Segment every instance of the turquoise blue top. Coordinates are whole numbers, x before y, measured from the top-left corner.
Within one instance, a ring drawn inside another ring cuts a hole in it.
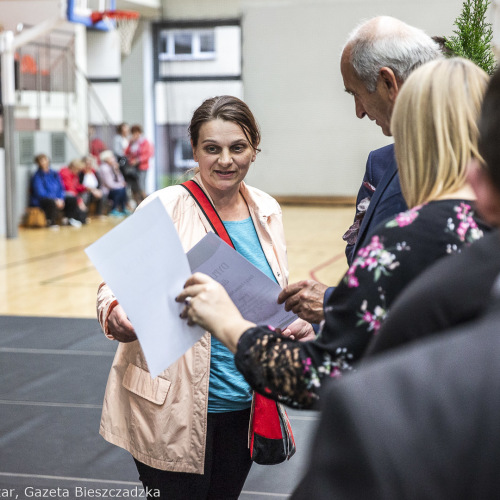
[[[236,368],[234,362],[234,355],[213,336],[211,342],[211,357],[209,389],[208,412],[217,413],[242,410],[250,407],[252,392],[241,373]],[[244,220],[223,222],[225,227],[231,238],[237,251],[259,269],[272,279],[276,281],[262,249],[260,242],[251,218],[250,217]]]

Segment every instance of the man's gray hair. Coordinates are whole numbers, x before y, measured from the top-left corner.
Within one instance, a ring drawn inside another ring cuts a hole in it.
[[[391,17],[383,16],[361,23],[350,35],[344,47],[350,46],[350,62],[359,79],[363,82],[370,93],[375,92],[380,69],[385,66],[393,70],[396,77],[404,82],[413,70],[427,62],[442,56],[439,45],[423,31]]]

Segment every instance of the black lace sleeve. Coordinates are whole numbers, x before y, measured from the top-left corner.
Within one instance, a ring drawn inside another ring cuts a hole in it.
[[[350,367],[340,356],[333,363],[328,353],[311,342],[299,342],[283,336],[264,326],[257,326],[246,331],[240,339],[235,357],[236,366],[253,389],[265,396],[296,408],[311,408],[318,398],[318,394],[321,384],[320,379],[324,376],[335,377]]]
[[[318,398],[322,379],[339,377],[342,373],[353,369],[353,364],[360,360],[369,342],[378,331],[392,303],[400,292],[427,267],[448,254],[459,252],[461,247],[481,238],[483,234],[474,218],[474,214],[469,204],[460,200],[444,200],[413,208],[380,226],[364,247],[359,250],[350,268],[328,299],[324,309],[326,318],[315,341],[301,342],[282,336],[264,326],[248,329],[240,339],[235,359],[236,365],[253,389],[268,397],[298,408],[310,408]]]

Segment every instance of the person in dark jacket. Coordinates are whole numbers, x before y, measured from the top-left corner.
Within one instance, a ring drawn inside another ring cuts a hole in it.
[[[391,128],[394,134],[402,191],[411,209],[380,225],[366,246],[360,249],[353,263],[325,305],[325,320],[316,339],[306,342],[298,342],[304,335],[290,326],[281,335],[267,326],[256,326],[243,319],[227,295],[223,287],[207,276],[197,273],[186,282],[185,289],[176,299],[180,301],[190,297],[181,316],[202,326],[235,352],[235,363],[253,389],[267,397],[298,408],[311,408],[318,399],[322,382],[353,370],[364,354],[369,342],[378,332],[399,293],[428,267],[441,258],[448,258],[481,238],[489,228],[474,212],[475,194],[466,179],[471,158],[482,159],[477,148],[478,135],[476,123],[489,76],[472,62],[461,58],[434,60],[414,71],[406,81],[397,101],[392,115]],[[429,129],[437,132],[429,135]]]
[[[360,119],[367,117],[379,126],[385,136],[392,136],[390,121],[395,102],[407,79],[416,68],[441,56],[439,46],[423,31],[392,17],[378,16],[361,24],[350,34],[342,52],[340,68],[346,92],[354,98],[356,116]],[[365,174],[357,196],[355,219],[345,234],[347,264],[351,266],[358,250],[366,246],[378,225],[406,210],[407,206],[401,191],[397,164],[394,151],[394,143],[370,152],[366,165]],[[314,323],[320,323],[324,318],[323,309],[335,288],[313,280],[304,280],[287,285],[278,299],[302,319]]]
[[[364,499],[377,500],[424,499],[497,499],[500,486],[498,467],[500,456],[500,429],[498,425],[500,378],[500,338],[498,331],[500,304],[497,298],[482,318],[444,334],[372,359],[356,373],[330,384],[322,395],[322,415],[311,445],[311,451],[304,477],[291,496],[291,500]]]
[[[62,180],[58,172],[50,168],[50,160],[46,154],[38,154],[34,160],[38,167],[32,178],[30,186],[30,206],[35,207],[40,207],[45,213],[48,226],[57,226],[60,219],[64,217],[71,226],[80,227],[85,219],[83,214],[83,220],[80,216],[81,211],[78,206],[77,199],[72,196],[66,196]]]
[[[461,254],[437,263],[423,273],[406,288],[395,302],[387,319],[369,344],[365,356],[373,356],[410,342],[418,341],[427,336],[439,334],[448,329],[472,321],[485,312],[487,302],[485,300],[491,291],[495,278],[500,272],[500,89],[500,71],[492,77],[483,102],[479,127],[478,149],[484,163],[475,158],[469,164],[468,179],[476,194],[478,211],[485,221],[497,229],[466,250]]]
[[[32,178],[30,188],[30,206],[35,207],[40,207],[44,212],[46,216],[48,226],[55,226],[60,218],[65,207],[64,194],[64,190],[61,179],[57,171],[50,168],[50,161],[47,155],[43,154],[39,154],[33,159],[38,168]]]

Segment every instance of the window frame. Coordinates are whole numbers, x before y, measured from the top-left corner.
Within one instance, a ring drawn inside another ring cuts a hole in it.
[[[178,137],[180,138],[175,139],[174,152],[174,167],[178,169],[183,169],[187,170],[195,167],[199,164],[192,158],[188,159],[184,157],[183,152],[183,143],[189,142],[186,138],[182,137]]]
[[[158,51],[158,61],[162,62],[167,61],[173,62],[178,61],[189,61],[214,60],[217,54],[216,43],[215,28],[174,29],[164,28],[159,32],[159,40],[166,40],[166,52]],[[191,34],[191,54],[175,54],[175,34]],[[209,52],[204,52],[200,50],[201,48],[200,36],[210,34],[213,36],[214,50]]]

